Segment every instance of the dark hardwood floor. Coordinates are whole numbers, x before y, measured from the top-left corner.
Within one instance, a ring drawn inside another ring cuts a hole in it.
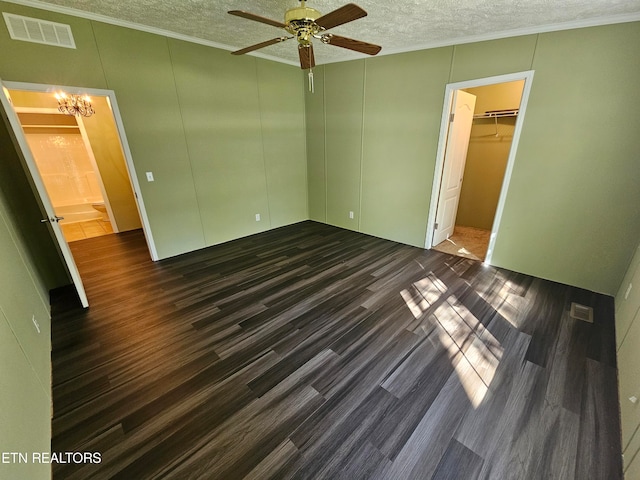
[[[101,452],[101,464],[55,464],[54,479],[352,479],[578,479],[622,479],[622,474],[612,298],[433,251],[423,250],[312,222],[304,222],[159,262],[151,262],[141,231],[73,242],[72,247],[92,306],[83,312],[64,289],[52,294],[54,407],[52,450],[56,452]],[[593,325],[568,316],[571,301],[594,307]]]

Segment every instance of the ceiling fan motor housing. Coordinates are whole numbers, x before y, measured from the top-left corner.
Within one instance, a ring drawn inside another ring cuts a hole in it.
[[[319,11],[305,6],[303,1],[301,6],[292,8],[286,11],[285,16],[285,28],[290,34],[295,35],[299,43],[303,45],[309,44],[313,35],[317,34],[321,29],[314,21],[322,16]]]
[[[367,12],[351,2],[327,14],[323,15],[315,9],[306,7],[305,0],[300,0],[300,6],[288,9],[285,13],[284,23],[240,10],[232,10],[228,12],[230,14],[283,29],[290,35],[275,38],[232,52],[233,55],[240,55],[295,38],[297,42],[301,69],[312,69],[315,65],[312,39],[316,38],[323,43],[375,56],[381,50],[380,46],[327,33],[325,31],[366,16]]]

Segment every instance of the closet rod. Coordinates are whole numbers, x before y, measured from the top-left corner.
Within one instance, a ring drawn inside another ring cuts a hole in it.
[[[63,125],[41,124],[30,124],[28,125],[22,125],[23,128],[51,128],[70,129],[79,129],[79,125]]]
[[[510,110],[502,110],[488,111],[482,114],[475,114],[473,117],[474,119],[479,118],[491,118],[510,117],[517,116],[520,109],[512,109]]]

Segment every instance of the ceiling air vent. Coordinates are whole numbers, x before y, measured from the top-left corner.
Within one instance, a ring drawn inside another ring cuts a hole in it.
[[[3,12],[6,24],[12,39],[68,48],[76,48],[71,29],[69,25],[52,22]]]
[[[571,304],[570,317],[579,320],[585,321],[590,323],[594,323],[593,316],[593,309],[590,307],[573,302]]]

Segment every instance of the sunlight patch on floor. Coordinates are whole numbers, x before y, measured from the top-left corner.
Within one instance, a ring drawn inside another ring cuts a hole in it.
[[[458,377],[473,407],[477,408],[483,401],[487,393],[503,354],[504,350],[496,339],[483,327],[483,338],[480,338],[468,323],[472,323],[482,326],[475,316],[470,313],[463,318],[449,302],[456,303],[457,299],[453,296],[437,308],[434,314],[438,327],[438,335],[441,342],[448,350]]]
[[[431,272],[427,277],[413,283],[411,289],[404,289],[400,293],[407,306],[415,318],[426,320],[428,324],[435,325],[439,341],[446,348],[457,375],[473,407],[477,408],[485,398],[503,354],[504,350],[498,341],[477,318],[455,295],[451,295],[425,318],[428,309],[444,296],[448,287]],[[429,336],[431,330],[421,324],[422,331]],[[502,298],[500,307],[506,303]],[[504,288],[499,295],[504,295]]]
[[[447,288],[445,284],[432,273],[430,273],[424,278],[412,284],[412,290],[405,289],[400,292],[403,299],[416,319],[420,318],[425,310],[433,304],[446,292]]]
[[[520,327],[518,318],[519,318],[518,314],[520,309],[519,306],[523,301],[522,297],[513,293],[513,284],[508,281],[504,281],[500,289],[497,293],[493,292],[489,294],[478,292],[478,295],[490,305],[507,321],[516,328]]]

